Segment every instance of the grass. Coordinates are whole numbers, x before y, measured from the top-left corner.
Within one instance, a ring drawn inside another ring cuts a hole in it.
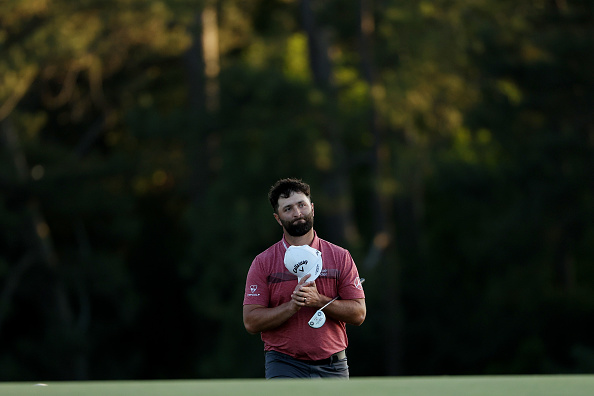
[[[225,395],[257,396],[278,395],[292,395],[325,396],[334,395],[347,396],[376,395],[389,396],[393,395],[416,396],[590,396],[594,394],[594,375],[553,375],[549,376],[477,376],[411,377],[373,377],[353,378],[349,381],[339,380],[285,380],[267,381],[258,379],[150,381],[112,381],[48,382],[46,386],[40,386],[35,383],[20,383],[12,382],[0,383],[0,396],[22,396],[35,395],[52,396],[56,395],[65,396],[158,396],[166,395],[187,396],[206,395],[210,396]]]

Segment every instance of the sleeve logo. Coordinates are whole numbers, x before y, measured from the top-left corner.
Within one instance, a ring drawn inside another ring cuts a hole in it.
[[[258,286],[256,285],[250,285],[250,289],[251,293],[246,295],[250,297],[256,297],[261,295],[259,293],[255,293],[257,290]]]

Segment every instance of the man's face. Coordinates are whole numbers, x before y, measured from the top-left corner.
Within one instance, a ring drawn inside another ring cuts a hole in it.
[[[274,216],[282,227],[286,230],[288,234],[295,237],[304,235],[312,229],[314,215],[313,204],[305,194],[297,192],[293,192],[288,198],[279,198],[278,203],[278,209]]]

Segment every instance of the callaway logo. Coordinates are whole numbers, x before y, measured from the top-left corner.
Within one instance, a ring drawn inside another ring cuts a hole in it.
[[[298,263],[294,266],[293,271],[295,274],[296,272],[297,274],[298,268],[300,272],[304,272],[304,270],[303,266],[305,266],[308,262],[308,260],[304,260]],[[299,269],[300,265],[302,267]]]

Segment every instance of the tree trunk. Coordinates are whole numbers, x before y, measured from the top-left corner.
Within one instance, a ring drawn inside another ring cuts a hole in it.
[[[210,0],[204,3],[204,7],[196,12],[195,21],[192,31],[193,43],[186,53],[185,58],[188,86],[188,114],[196,116],[192,118],[195,129],[195,134],[192,138],[190,147],[191,157],[195,158],[192,172],[191,187],[191,193],[195,206],[200,206],[206,192],[218,146],[218,138],[216,133],[212,132],[210,123],[220,106],[220,93],[219,80],[220,66],[219,37],[217,15],[217,0]]]
[[[201,16],[202,24],[202,43],[204,64],[205,82],[205,96],[206,100],[205,103],[207,111],[211,112],[215,112],[219,110],[220,103],[219,94],[220,89],[218,80],[220,69],[219,40],[217,14],[216,0],[211,0],[206,2]]]
[[[310,69],[314,78],[314,84],[326,95],[325,122],[320,126],[322,134],[330,146],[331,164],[327,169],[322,169],[324,194],[332,204],[324,210],[323,216],[331,226],[327,227],[325,237],[337,244],[349,244],[355,242],[358,236],[353,218],[351,192],[348,174],[349,165],[347,159],[346,151],[342,142],[342,132],[336,118],[336,103],[337,96],[332,77],[332,68],[329,53],[330,44],[328,30],[319,28],[316,23],[315,14],[310,0],[301,0],[301,7],[302,23],[308,38],[309,60]]]
[[[64,364],[56,370],[55,375],[63,379],[85,380],[88,376],[88,358],[80,347],[85,340],[86,327],[75,326],[75,316],[72,304],[68,297],[67,289],[57,269],[59,262],[54,250],[50,228],[45,219],[35,197],[29,197],[25,206],[30,219],[29,236],[30,245],[29,251],[14,268],[13,272],[10,277],[11,282],[5,285],[0,304],[3,308],[11,303],[10,299],[18,287],[18,283],[22,278],[27,268],[37,262],[42,263],[47,269],[50,275],[46,280],[45,286],[48,293],[49,300],[44,302],[50,307],[46,316],[49,328],[48,333],[54,332],[59,335],[59,341],[64,342],[60,351],[60,360]],[[14,161],[18,181],[25,187],[29,181],[31,172],[24,153],[20,145],[18,135],[9,119],[0,120],[0,132],[4,137],[7,147]],[[78,324],[87,325],[89,321],[85,321]],[[49,351],[54,351],[53,346],[49,346]],[[77,335],[78,340],[73,339],[72,335]]]
[[[368,126],[374,139],[371,156],[372,177],[374,181],[369,205],[372,209],[374,237],[365,261],[366,268],[372,269],[379,265],[383,267],[382,273],[384,277],[383,297],[386,308],[385,318],[383,322],[384,334],[384,360],[387,375],[399,375],[402,371],[401,365],[402,347],[402,327],[400,295],[400,261],[398,249],[395,240],[395,229],[392,212],[393,200],[384,194],[381,187],[385,179],[391,178],[389,155],[389,149],[384,141],[379,117],[376,108],[377,76],[374,58],[374,37],[375,25],[373,0],[360,0],[360,38],[359,45],[362,73],[369,87],[369,98],[370,108],[368,116]]]

